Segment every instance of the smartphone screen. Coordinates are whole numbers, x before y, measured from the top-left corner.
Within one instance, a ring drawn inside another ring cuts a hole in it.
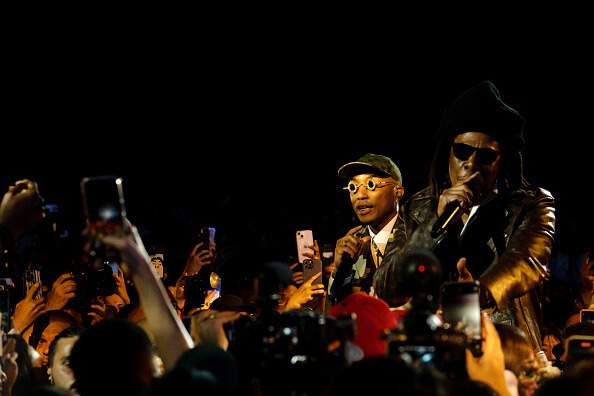
[[[194,247],[200,243],[202,244],[198,251],[206,250],[210,250],[210,242],[215,242],[215,235],[216,229],[211,227],[202,227],[198,234],[194,235],[192,243]]]
[[[475,357],[482,356],[481,345],[481,326],[478,282],[447,282],[442,285],[441,292],[441,301],[443,313],[444,328],[450,328],[461,332],[466,335],[468,347]]]
[[[23,275],[25,286],[25,294],[29,292],[30,288],[36,283],[39,283],[39,286],[33,297],[34,301],[42,298],[42,290],[40,270],[26,269]]]
[[[590,321],[594,321],[594,310],[592,309],[582,309],[580,312],[580,322]]]
[[[569,337],[566,342],[566,365],[571,365],[583,359],[590,359],[594,357],[594,336],[589,336],[575,335]]]
[[[109,176],[103,176],[99,177],[84,178],[81,183],[81,189],[85,211],[85,215],[91,226],[102,227],[105,232],[111,232],[112,228],[122,227],[124,219],[126,215],[125,211],[122,184],[122,179]]]
[[[116,253],[104,250],[98,239],[101,236],[109,235],[122,236],[125,230],[125,222],[126,212],[123,192],[122,179],[111,176],[102,176],[98,177],[84,178],[81,182],[81,191],[85,215],[89,228],[90,238],[93,244],[93,251],[97,254],[103,254],[110,258]]]

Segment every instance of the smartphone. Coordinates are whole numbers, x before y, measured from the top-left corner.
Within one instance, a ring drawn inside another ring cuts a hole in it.
[[[216,229],[212,227],[202,227],[199,232],[199,233],[194,236],[193,243],[193,247],[197,245],[198,243],[202,243],[200,250],[210,250],[210,242],[214,242]]]
[[[11,330],[11,325],[10,302],[10,291],[6,289],[0,289],[0,313],[1,317],[0,322],[0,326],[5,335],[7,333]]]
[[[473,356],[478,357],[482,356],[482,348],[481,319],[479,299],[479,284],[477,280],[473,282],[447,282],[442,285],[441,290],[441,303],[443,312],[444,328],[460,331],[465,334],[467,341],[467,347],[472,352]]]
[[[104,264],[110,268],[112,272],[116,275],[119,275],[118,265],[117,262],[113,261],[105,261]]]
[[[40,276],[40,270],[26,269],[23,275],[25,286],[25,296],[29,292],[30,288],[36,283],[39,283],[39,286],[32,298],[35,300],[42,298],[42,284]]]
[[[322,260],[318,259],[310,259],[308,258],[303,261],[302,265],[303,271],[303,280],[304,282],[313,276],[321,272],[322,272]],[[323,283],[322,280],[322,275],[320,274],[311,284],[319,284]]]
[[[314,254],[314,250],[308,247],[314,245],[313,234],[312,230],[301,230],[296,232],[296,236],[298,259],[298,263],[303,263],[305,259],[311,260],[311,258],[304,255],[304,253],[308,253],[312,255]]]
[[[575,363],[580,360],[585,358],[589,359],[594,358],[594,336],[575,335],[569,337],[566,342],[566,365],[570,365]]]
[[[594,321],[594,309],[582,309],[580,312],[580,322],[590,321]]]
[[[89,228],[90,238],[92,246],[91,256],[102,256],[108,258],[117,258],[117,253],[111,249],[105,249],[99,238],[106,235],[123,236],[126,230],[126,212],[123,188],[122,179],[114,176],[85,177],[80,183],[85,217]]]

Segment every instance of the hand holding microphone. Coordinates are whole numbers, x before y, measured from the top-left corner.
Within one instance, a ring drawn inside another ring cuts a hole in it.
[[[336,269],[340,268],[343,262],[349,262],[352,266],[353,261],[359,254],[363,245],[369,241],[372,238],[369,236],[361,238],[356,235],[364,226],[360,225],[353,228],[342,238],[337,241],[334,257]],[[351,267],[348,264],[347,267]]]
[[[431,231],[431,236],[435,238],[443,233],[449,225],[457,222],[465,212],[471,208],[474,204],[480,200],[480,187],[482,184],[482,175],[477,171],[470,175],[459,178],[453,186],[443,191],[440,196],[437,211],[438,218]]]
[[[333,274],[334,282],[330,290],[331,295],[335,294],[339,287],[351,273],[353,264],[360,252],[362,248],[371,238],[370,236],[360,238],[355,234],[363,228],[363,226],[357,226],[349,231],[345,236],[337,241],[334,258],[335,258],[335,269]]]

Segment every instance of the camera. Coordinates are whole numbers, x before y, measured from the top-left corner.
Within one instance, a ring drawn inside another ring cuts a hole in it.
[[[304,309],[293,309],[267,319],[261,317],[249,316],[242,317],[232,324],[230,335],[230,349],[237,358],[241,373],[245,372],[249,377],[258,379],[263,390],[274,390],[274,394],[288,394],[295,391],[302,392],[322,387],[334,370],[338,370],[346,366],[346,349],[347,341],[353,338],[355,329],[355,317],[345,317],[333,318],[323,314]]]
[[[345,367],[347,341],[354,337],[355,319],[351,316],[335,318],[314,311],[303,309],[287,310],[281,314],[277,312],[279,288],[291,284],[291,270],[287,265],[280,263],[267,263],[255,276],[259,312],[259,316],[243,316],[228,326],[229,349],[237,358],[240,370],[251,379],[258,379],[264,393],[285,394],[308,391],[324,384],[331,375],[333,371]]]
[[[186,315],[198,308],[202,309],[205,308],[205,304],[206,298],[210,289],[210,277],[208,272],[201,270],[196,274],[191,276],[187,276],[183,279],[185,299],[184,310]]]
[[[344,356],[341,341],[350,339],[354,336],[355,320],[351,317],[344,317],[334,318],[313,311],[302,309],[293,309],[285,312],[267,320],[260,317],[250,316],[240,318],[235,324],[235,328],[232,334],[233,348],[238,356],[248,358],[251,362],[252,369],[296,368],[312,364],[342,363]]]
[[[93,298],[101,296],[108,296],[114,294],[117,286],[116,281],[113,277],[113,272],[112,268],[109,264],[105,263],[98,268],[92,266],[88,266],[82,270],[71,272],[76,285],[77,294],[75,298],[69,301],[69,306],[82,312],[90,308],[90,305]]]
[[[114,294],[116,286],[116,282],[112,275],[113,273],[112,268],[108,265],[104,263],[104,267],[99,269],[94,269],[79,273],[73,274],[79,294],[85,294],[90,297],[105,296]]]
[[[403,318],[398,322],[397,327],[388,334],[388,353],[390,357],[402,359],[413,364],[427,364],[433,366],[450,379],[458,379],[467,378],[465,349],[468,345],[466,335],[458,329],[442,327],[441,322],[435,313],[439,306],[442,275],[441,265],[437,257],[428,251],[416,250],[400,254],[397,258],[398,279],[406,294],[412,297],[412,308],[408,315]]]

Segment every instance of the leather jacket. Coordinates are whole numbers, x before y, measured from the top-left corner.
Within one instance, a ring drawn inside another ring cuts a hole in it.
[[[460,257],[468,255],[467,265],[473,276],[481,285],[481,297],[488,297],[488,302],[483,298],[481,303],[495,323],[509,323],[517,326],[525,332],[535,350],[540,350],[542,345],[540,329],[542,322],[540,297],[543,280],[547,277],[555,227],[554,199],[547,190],[532,187],[513,190],[507,194],[502,194],[481,208],[468,222],[467,229],[459,237],[460,228],[449,231],[434,239],[430,235],[431,228],[438,218],[431,200],[428,188],[412,196],[399,211],[394,237],[396,248],[383,262],[374,275],[374,288],[378,296],[388,302],[396,295],[398,252],[404,252],[410,249],[426,249],[434,252],[441,261],[446,280],[458,280],[454,265]]]

